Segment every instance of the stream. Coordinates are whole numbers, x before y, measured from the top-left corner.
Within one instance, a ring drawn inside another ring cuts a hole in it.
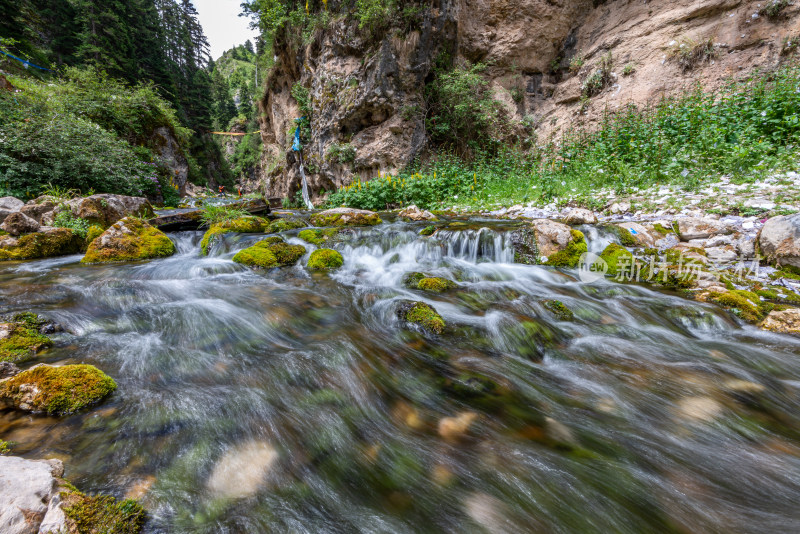
[[[426,224],[390,220],[378,227],[346,230],[334,246],[344,256],[345,266],[332,274],[311,274],[304,268],[308,255],[294,267],[259,272],[231,262],[232,255],[264,236],[226,233],[204,258],[198,250],[202,232],[172,233],[179,252],[171,258],[139,263],[86,266],[75,256],[36,261],[0,263],[0,311],[37,311],[67,329],[35,363],[92,363],[114,378],[119,388],[105,403],[72,417],[55,418],[0,411],[0,437],[14,443],[14,453],[29,458],[55,457],[65,461],[66,478],[84,491],[141,497],[149,515],[147,533],[596,533],[797,533],[800,518],[800,340],[741,324],[720,308],[640,286],[603,281],[582,284],[574,271],[513,264],[509,221],[468,220],[426,238],[417,235]],[[431,336],[400,323],[396,310],[402,300],[419,300],[434,306],[449,325],[444,336]],[[454,280],[460,287],[440,295],[404,288],[403,277],[413,270]],[[574,320],[561,320],[543,305],[554,298],[574,312]],[[465,435],[450,437],[441,420],[471,422]],[[594,229],[586,232],[592,250],[602,250],[611,238]],[[283,234],[288,241],[316,249],[296,238],[297,230]]]

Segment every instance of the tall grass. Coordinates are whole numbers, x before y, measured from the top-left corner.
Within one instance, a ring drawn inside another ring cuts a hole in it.
[[[478,154],[470,163],[443,153],[423,166],[413,166],[398,176],[385,176],[367,183],[359,182],[337,191],[330,197],[329,204],[374,209],[384,209],[413,203],[426,208],[449,206],[483,207],[531,201],[543,202],[570,197],[599,202],[592,194],[599,189],[612,188],[620,193],[661,183],[692,189],[723,174],[739,181],[750,181],[767,172],[796,167],[800,132],[800,66],[791,64],[771,73],[756,73],[747,80],[727,83],[717,91],[706,91],[699,86],[649,107],[640,108],[632,105],[620,111],[607,113],[596,130],[575,129],[568,132],[558,141],[540,145],[526,152],[511,147],[491,156]]]

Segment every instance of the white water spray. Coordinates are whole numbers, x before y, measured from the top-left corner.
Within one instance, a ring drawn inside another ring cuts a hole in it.
[[[310,200],[308,191],[307,180],[304,171],[304,167],[302,159],[302,154],[298,152],[300,163],[300,172],[302,179],[302,195],[305,206],[309,209],[314,209],[314,207]]]

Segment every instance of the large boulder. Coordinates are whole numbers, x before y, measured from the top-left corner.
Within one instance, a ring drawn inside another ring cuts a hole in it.
[[[38,231],[41,225],[35,220],[20,212],[14,212],[7,216],[0,225],[0,229],[13,236],[18,236]]]
[[[278,235],[261,241],[250,247],[242,250],[233,257],[234,262],[249,266],[266,268],[279,267],[293,265],[306,253],[306,248],[300,245],[291,245],[284,242]]]
[[[92,365],[68,365],[57,367],[43,364],[39,364],[0,383],[0,406],[5,405],[19,410],[37,413],[47,413],[53,415],[67,415],[99,402],[117,388],[114,380]]]
[[[175,251],[175,247],[172,241],[162,232],[141,219],[126,217],[113,225],[101,235],[91,242],[82,263],[100,263],[141,260],[171,256]]]
[[[620,241],[624,246],[641,247],[653,247],[658,239],[648,229],[639,223],[630,222],[616,224],[616,226],[619,230],[615,233],[620,237]]]
[[[14,197],[7,196],[5,197],[0,197],[0,223],[2,223],[6,217],[12,213],[19,211],[24,205],[24,202]]]
[[[789,216],[780,216],[769,219],[762,228],[758,237],[758,246],[760,251],[768,260],[781,266],[789,266],[800,269],[800,213]]]
[[[595,224],[598,222],[597,216],[590,210],[583,208],[573,208],[564,213],[564,220],[566,224],[572,225]]]
[[[65,517],[60,505],[64,468],[61,460],[27,460],[22,458],[7,456],[0,456],[0,522],[3,534],[35,534],[39,532],[59,532],[66,531]]]
[[[52,212],[56,209],[57,203],[50,197],[41,197],[31,201],[24,205],[19,211],[29,217],[35,220],[41,224],[44,216]]]
[[[382,221],[377,213],[371,211],[348,208],[335,208],[312,215],[311,220],[312,224],[317,227],[334,226],[372,226],[380,224]]]
[[[0,261],[7,260],[21,260],[34,259],[73,254],[79,253],[84,243],[82,238],[74,234],[72,230],[64,228],[41,227],[38,232],[17,237],[11,236],[0,236]]]
[[[69,200],[58,206],[50,213],[42,216],[42,223],[51,224],[56,215],[63,210],[69,209],[74,216],[85,220],[92,224],[96,224],[106,228],[124,218],[132,216],[147,218],[154,217],[153,209],[147,198],[107,194],[99,194],[86,197]]]
[[[532,265],[541,264],[563,267],[574,267],[578,265],[580,258],[588,249],[585,237],[580,231],[571,228],[565,224],[549,220],[535,220],[525,227],[513,233],[511,237],[511,241],[515,251],[515,262]]]
[[[677,227],[679,236],[682,241],[690,241],[696,239],[705,239],[709,237],[721,234],[728,234],[732,233],[732,228],[715,219],[708,218],[686,217],[677,220]]]

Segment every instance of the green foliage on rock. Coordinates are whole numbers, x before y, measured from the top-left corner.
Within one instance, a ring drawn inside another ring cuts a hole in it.
[[[240,251],[233,257],[233,261],[240,264],[255,267],[270,268],[278,266],[278,262],[276,257],[269,248],[253,246]]]
[[[455,283],[446,279],[437,277],[427,278],[427,277],[419,280],[417,284],[417,288],[424,291],[434,292],[439,293],[447,291],[456,287]]]
[[[271,221],[267,230],[268,233],[276,233],[283,232],[308,226],[306,222],[300,219],[292,218],[286,219],[282,218]]]
[[[329,240],[339,232],[339,229],[333,228],[318,229],[308,229],[301,231],[298,235],[299,238],[311,244],[319,246]]]
[[[443,333],[446,325],[442,317],[438,314],[434,308],[429,305],[422,302],[415,302],[401,308],[401,315],[406,321],[417,324],[430,333],[439,334]]]
[[[747,322],[754,323],[758,322],[763,319],[768,311],[764,306],[759,296],[752,292],[744,290],[732,290],[725,293],[713,295],[711,300],[730,310],[736,315]]]
[[[307,265],[309,270],[316,271],[328,271],[338,269],[344,264],[344,260],[342,256],[338,251],[331,249],[318,249],[311,254]]]
[[[261,267],[265,268],[278,267],[293,265],[306,253],[305,247],[298,245],[291,245],[283,241],[280,237],[275,236],[258,242],[254,245],[239,252],[233,257],[233,261],[244,265]]]
[[[574,318],[574,313],[562,302],[558,300],[547,300],[542,302],[543,306],[549,311],[555,315],[559,320],[566,321],[572,321]]]
[[[626,248],[614,243],[610,243],[600,255],[600,259],[606,262],[608,266],[607,274],[614,276],[618,274],[620,261],[624,258],[631,262],[633,261],[633,256]]]
[[[44,412],[53,415],[65,415],[73,413],[100,401],[116,389],[116,382],[101,371],[92,365],[69,365],[58,367],[41,365],[20,373],[0,384],[0,397],[15,402],[28,395],[32,385],[35,389],[35,394],[27,401],[33,411]]]
[[[59,228],[67,228],[72,230],[73,234],[83,239],[86,239],[90,228],[90,223],[83,219],[74,216],[68,208],[59,212],[54,218],[52,226]]]

